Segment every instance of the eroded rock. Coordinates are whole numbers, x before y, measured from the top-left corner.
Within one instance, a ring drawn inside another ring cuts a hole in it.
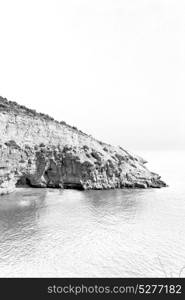
[[[73,188],[78,189],[102,189],[125,188],[146,188],[150,187],[157,188],[167,186],[161,179],[159,175],[149,171],[145,166],[146,161],[139,157],[132,154],[120,147],[115,147],[101,142],[68,125],[64,122],[57,122],[40,114],[25,111],[16,104],[16,111],[10,107],[9,103],[0,98],[0,103],[5,101],[6,106],[0,105],[0,129],[1,133],[0,142],[0,194],[8,193],[13,191],[17,185],[29,185],[33,187]]]

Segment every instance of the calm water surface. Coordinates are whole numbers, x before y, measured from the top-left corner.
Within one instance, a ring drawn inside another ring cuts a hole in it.
[[[185,276],[185,154],[181,153],[148,152],[143,156],[150,161],[148,165],[153,171],[157,171],[170,186],[162,189],[134,190],[88,191],[63,190],[22,188],[11,194],[0,198],[0,277],[37,277],[141,277]]]

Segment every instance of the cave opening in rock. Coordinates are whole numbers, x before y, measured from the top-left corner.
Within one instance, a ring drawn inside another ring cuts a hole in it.
[[[66,182],[64,183],[63,184],[64,189],[73,189],[80,190],[84,190],[84,188],[82,184],[80,183]]]
[[[22,175],[21,179],[20,177],[16,184],[16,187],[24,186],[25,187],[29,186],[30,188],[31,184],[31,183],[28,177],[24,175],[23,177]]]

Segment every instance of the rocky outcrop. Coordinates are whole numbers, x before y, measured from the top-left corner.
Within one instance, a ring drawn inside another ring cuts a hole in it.
[[[8,101],[4,98],[0,98],[0,129],[1,133],[0,142],[0,194],[8,193],[14,190],[16,186],[26,184],[35,187],[69,188],[82,189],[101,189],[124,188],[135,188],[162,187],[167,185],[160,178],[160,176],[148,170],[145,165],[146,161],[139,157],[129,153],[121,147],[115,147],[98,141],[92,137],[63,122],[58,122],[47,116],[28,109],[13,102]]]

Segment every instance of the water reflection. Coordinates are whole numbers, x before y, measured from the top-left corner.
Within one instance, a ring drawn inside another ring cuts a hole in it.
[[[45,209],[43,204],[46,196],[47,191],[41,190],[37,191],[30,189],[21,189],[16,192],[10,195],[3,196],[0,202],[0,243],[1,247],[0,250],[1,258],[13,250],[12,255],[16,254],[15,248],[18,246],[20,252],[24,248],[24,244],[26,240],[31,240],[31,237],[39,233],[38,223],[37,221],[40,216],[40,209],[42,206],[42,211]]]

